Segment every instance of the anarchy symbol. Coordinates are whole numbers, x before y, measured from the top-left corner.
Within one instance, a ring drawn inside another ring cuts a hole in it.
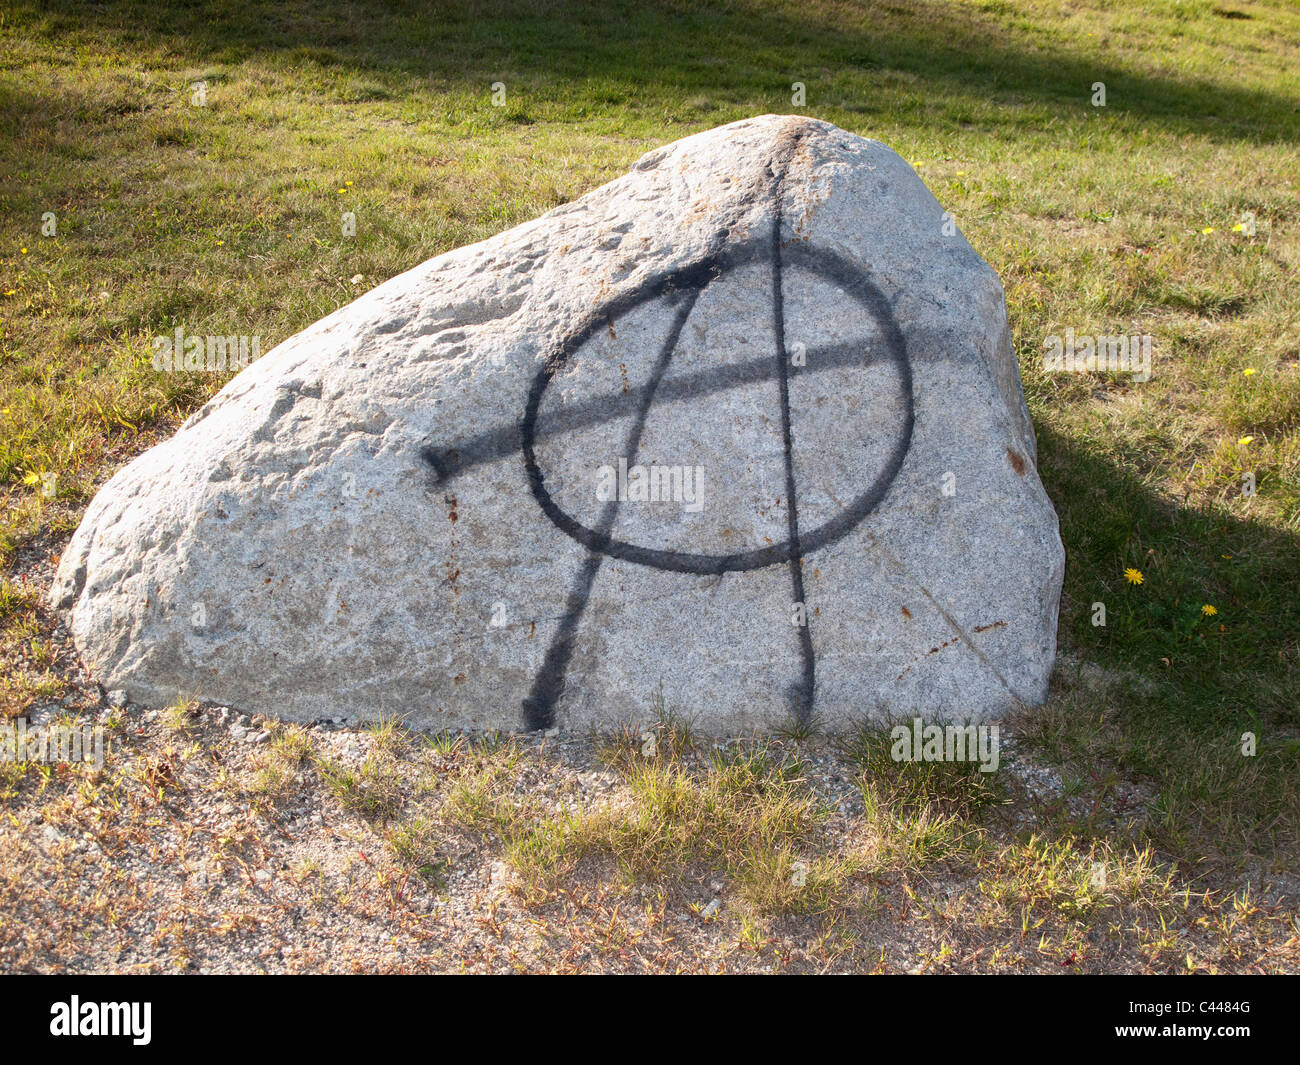
[[[788,565],[794,604],[804,604],[803,558],[846,537],[877,507],[897,475],[911,446],[914,417],[912,374],[906,344],[887,297],[857,264],[830,250],[816,248],[801,240],[782,241],[781,194],[778,180],[772,229],[764,238],[723,245],[692,265],[660,275],[598,308],[553,349],[534,378],[520,425],[486,433],[451,450],[422,453],[443,482],[468,466],[516,451],[521,452],[531,494],[548,520],[587,550],[568,595],[561,619],[523,706],[524,725],[531,730],[552,726],[579,628],[594,581],[607,558],[664,571],[700,575],[742,573],[780,564]],[[650,412],[659,404],[681,402],[730,389],[776,381],[784,463],[787,535],[779,542],[723,553],[671,550],[616,538],[613,534],[620,501],[606,500],[596,520],[588,525],[561,507],[552,494],[536,451],[541,438],[630,416],[631,425],[622,454],[634,462]],[[873,481],[860,487],[831,517],[808,531],[800,528],[791,413],[791,379],[799,374],[882,364],[892,366],[900,416],[880,430],[889,434],[887,454]],[[706,287],[736,270],[750,265],[770,268],[773,350],[769,355],[665,379],[688,321]],[[600,330],[656,301],[671,308],[671,322],[647,381],[639,387],[552,412],[545,410],[548,389]],[[797,268],[833,286],[874,321],[874,339],[809,352],[803,365],[794,365],[787,350],[784,275]],[[810,617],[797,630],[803,671],[788,693],[791,714],[805,723],[812,716],[816,687],[816,665]]]

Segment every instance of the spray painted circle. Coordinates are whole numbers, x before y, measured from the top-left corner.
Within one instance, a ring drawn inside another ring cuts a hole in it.
[[[656,299],[668,301],[678,308],[674,335],[668,337],[638,414],[642,424],[655,401],[655,393],[672,357],[677,338],[700,293],[712,281],[745,264],[771,258],[775,252],[764,242],[752,242],[726,251],[699,264],[658,278],[598,309],[583,326],[565,339],[534,379],[522,425],[522,450],[530,488],[539,507],[560,530],[595,553],[662,570],[705,575],[748,571],[787,562],[834,543],[846,536],[879,504],[895,478],[910,448],[915,417],[911,368],[905,342],[884,293],[865,276],[861,269],[837,254],[795,242],[779,250],[784,266],[801,268],[828,282],[869,313],[879,329],[881,356],[895,367],[902,410],[886,461],[877,476],[832,517],[816,528],[760,549],[727,553],[697,553],[656,549],[614,538],[607,531],[591,528],[560,507],[549,492],[535,453],[541,403],[553,378],[570,364],[585,343],[605,324]],[[774,352],[768,379],[781,379],[782,424],[789,425],[786,352]],[[773,313],[779,338],[784,335],[779,266],[774,277]],[[862,366],[870,364],[872,352],[864,350]]]

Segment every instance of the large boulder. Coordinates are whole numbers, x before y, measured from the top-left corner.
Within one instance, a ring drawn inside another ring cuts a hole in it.
[[[1052,663],[1064,558],[1054,511],[1042,487],[999,282],[908,165],[885,145],[804,118],[767,116],[718,128],[650,152],[626,176],[489,241],[447,253],[396,277],[278,346],[235,377],[173,436],[118,472],[95,497],[63,557],[52,593],[87,663],[105,686],[150,703],[184,694],[289,718],[393,715],[424,727],[572,727],[645,720],[663,705],[715,733],[774,727],[798,718],[838,727],[869,716],[975,721],[1044,698]]]

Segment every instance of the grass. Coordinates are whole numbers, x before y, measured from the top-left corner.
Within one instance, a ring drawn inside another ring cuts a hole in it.
[[[180,697],[163,710],[162,716],[165,724],[169,729],[183,737],[187,737],[194,728],[196,715],[200,705],[196,700]]]
[[[0,13],[0,524],[0,711],[12,718],[63,694],[45,612],[16,574],[24,551],[59,542],[105,476],[192,413],[229,375],[153,371],[151,338],[173,332],[259,335],[264,351],[374,285],[432,256],[523,222],[620,174],[648,148],[755,113],[801,111],[886,142],[906,157],[1003,280],[1044,482],[1058,512],[1068,561],[1060,630],[1062,661],[1048,706],[1017,723],[1021,739],[1062,769],[1085,813],[1057,810],[1051,845],[1129,865],[1153,854],[1193,888],[1254,868],[1294,872],[1300,836],[1300,307],[1294,297],[1300,265],[1300,11],[1278,0],[1223,7],[1211,0],[1150,0],[1139,7],[1037,0],[912,0],[860,5],[818,0],[397,4],[252,2],[209,10],[170,1],[87,6],[18,2]],[[504,837],[523,870],[558,868],[578,853],[675,877],[702,861],[745,883],[756,913],[785,908],[776,890],[821,816],[775,776],[761,778],[781,816],[767,829],[730,768],[668,769],[695,757],[688,722],[662,720],[647,759],[644,737],[608,741],[644,820],[594,825],[531,809],[526,833],[509,790],[512,745],[473,750],[484,769],[453,784],[449,817]],[[871,736],[854,739],[875,862],[985,861],[980,827],[1004,805],[995,785],[951,768],[890,767]],[[1080,334],[1143,333],[1154,336],[1154,378],[1043,373],[1043,339],[1071,328]],[[392,767],[407,757],[380,738],[363,763],[319,767],[340,800],[368,816],[401,822],[408,797]],[[1047,896],[1078,898],[1080,873],[1038,842],[1019,853],[1025,877],[995,877],[1008,900],[1039,871],[1072,884]],[[1150,794],[1149,815],[1113,824],[1099,812],[1127,784]],[[426,838],[412,827],[393,842],[416,868],[436,865]],[[745,862],[708,851],[713,832],[738,833]],[[285,790],[294,773],[272,762],[261,786]],[[829,880],[851,885],[858,871],[827,867]],[[790,106],[794,81],[806,85],[806,107]],[[505,83],[506,106],[491,106],[492,83]],[[1094,82],[1106,84],[1106,107],[1091,106]],[[342,234],[343,211],[356,214],[355,236]],[[459,740],[443,737],[440,750],[460,758]]]
[[[287,799],[303,781],[303,769],[310,764],[314,752],[307,729],[301,725],[271,725],[271,737],[264,750],[255,756],[256,764],[255,773],[245,792],[266,804]]]
[[[318,767],[330,790],[345,808],[368,819],[386,821],[400,809],[403,796],[401,782],[381,754],[371,753],[356,768],[331,760],[320,761]]]
[[[996,772],[983,772],[971,751],[966,760],[936,761],[900,761],[893,758],[893,742],[889,730],[868,725],[841,740],[846,754],[861,766],[861,788],[870,801],[887,808],[903,810],[931,805],[965,819],[973,818],[985,807],[1005,801]]]
[[[515,826],[509,853],[522,874],[546,881],[574,870],[585,858],[607,858],[629,882],[680,881],[701,869],[714,870],[732,884],[739,899],[766,914],[827,911],[855,865],[846,857],[817,853],[821,828],[831,811],[806,789],[797,761],[772,758],[764,746],[715,756],[702,772],[693,772],[671,759],[647,761],[626,773],[631,810],[586,809],[540,820],[529,818]]]

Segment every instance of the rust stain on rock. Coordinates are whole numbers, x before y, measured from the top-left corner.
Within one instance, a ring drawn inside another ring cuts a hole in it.
[[[955,636],[932,648],[929,651],[917,658],[910,664],[895,678],[896,682],[902,679],[913,667],[918,662],[925,658],[929,657],[958,642],[959,637]]]

